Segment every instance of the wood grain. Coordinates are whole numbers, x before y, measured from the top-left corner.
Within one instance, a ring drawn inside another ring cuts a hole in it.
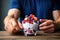
[[[20,34],[16,35],[12,35],[8,33],[5,31],[0,31],[0,40],[60,40],[60,33],[43,33],[39,32],[37,36],[30,36],[18,35]]]

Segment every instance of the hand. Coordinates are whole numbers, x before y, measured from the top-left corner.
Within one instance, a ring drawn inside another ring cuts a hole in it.
[[[19,31],[20,31],[20,30],[22,27],[21,23],[19,23],[16,19],[12,18],[8,20],[8,17],[5,23],[5,30],[10,33],[15,33]]]
[[[51,33],[54,32],[55,26],[54,25],[54,21],[45,19],[40,19],[41,24],[38,26],[40,26],[40,30],[41,30],[47,33]]]

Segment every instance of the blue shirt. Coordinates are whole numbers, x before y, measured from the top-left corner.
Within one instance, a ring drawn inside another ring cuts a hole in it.
[[[21,20],[23,20],[25,15],[29,15],[30,13],[34,13],[37,18],[38,16],[38,19],[53,19],[52,12],[55,10],[59,10],[58,1],[54,0],[11,0],[11,3],[10,8],[16,8],[20,10],[21,12]]]

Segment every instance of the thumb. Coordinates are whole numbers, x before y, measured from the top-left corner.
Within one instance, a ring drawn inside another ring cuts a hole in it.
[[[22,25],[19,21],[18,23],[20,29],[21,28],[22,30]]]
[[[44,22],[48,20],[46,19],[40,19],[40,22]]]

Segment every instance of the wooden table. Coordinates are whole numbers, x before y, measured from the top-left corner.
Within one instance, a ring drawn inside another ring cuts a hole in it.
[[[12,35],[8,33],[5,31],[0,31],[0,40],[60,40],[60,33],[39,33],[39,35],[35,36],[30,36],[18,35],[20,34],[16,35]]]

